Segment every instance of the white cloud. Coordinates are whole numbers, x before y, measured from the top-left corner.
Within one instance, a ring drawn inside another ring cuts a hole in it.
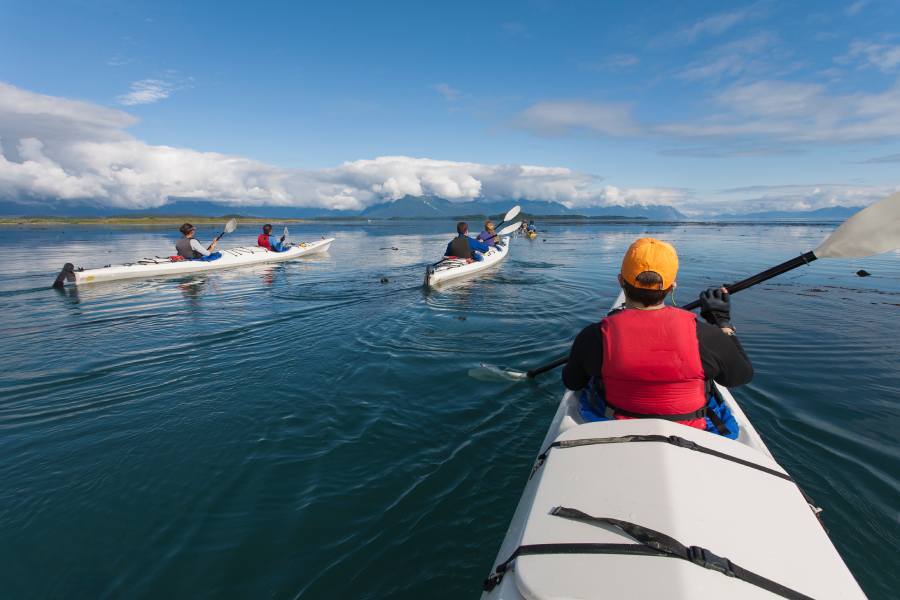
[[[121,104],[127,106],[141,105],[154,103],[167,98],[180,87],[171,81],[159,79],[145,79],[139,81],[133,82],[128,93],[118,96],[117,101]]]
[[[676,38],[684,42],[692,42],[701,37],[721,35],[741,23],[756,16],[756,5],[731,11],[719,13],[702,19],[676,33]]]
[[[757,73],[766,73],[770,76],[775,70],[785,70],[785,53],[780,50],[778,37],[769,32],[762,32],[715,47],[705,53],[703,59],[695,61],[675,73],[676,78],[688,81],[697,81],[711,79],[720,79],[724,77],[734,77]]]
[[[520,113],[516,124],[539,135],[551,136],[585,132],[608,136],[638,136],[676,139],[715,138],[740,151],[741,147],[760,148],[760,140],[768,144],[806,144],[814,142],[845,143],[900,138],[900,81],[882,92],[830,95],[831,89],[821,84],[773,80],[765,80],[749,83],[740,82],[725,88],[711,97],[704,108],[704,116],[688,120],[650,123],[643,123],[634,118],[628,105],[600,103],[576,100],[538,102]]]
[[[900,65],[900,45],[862,41],[854,41],[851,45],[848,53],[836,59],[839,64],[857,64],[864,67],[874,67],[886,73],[896,71]]]
[[[697,120],[664,124],[655,128],[655,133],[686,137],[764,138],[791,143],[827,142],[838,143],[900,138],[900,82],[883,92],[830,95],[827,87],[816,84],[772,80],[733,85],[716,95],[713,100],[720,110],[709,117]]]
[[[53,200],[84,201],[117,208],[146,208],[164,205],[170,197],[200,198],[241,205],[311,206],[350,210],[409,195],[435,195],[461,202],[476,198],[552,200],[575,206],[627,203],[669,203],[681,197],[677,191],[646,189],[629,190],[601,185],[600,177],[563,167],[519,165],[496,165],[396,156],[346,162],[334,168],[315,170],[283,169],[238,156],[149,144],[134,137],[126,130],[138,120],[125,112],[88,103],[34,93],[0,82],[0,198],[8,200]]]
[[[746,213],[775,210],[780,211],[803,211],[842,206],[865,206],[890,195],[900,190],[900,185],[894,186],[854,185],[848,184],[795,184],[797,185],[754,186],[721,190],[718,201],[701,204],[702,209],[721,214]],[[690,205],[686,210],[691,211]]]
[[[132,59],[123,56],[118,54],[112,57],[107,61],[107,65],[111,67],[118,67],[126,65],[132,63]]]
[[[559,136],[583,129],[596,134],[615,136],[625,136],[639,134],[639,128],[632,118],[630,108],[627,104],[613,103],[603,103],[575,100],[538,102],[521,113],[516,121],[519,126],[544,136]]]
[[[632,54],[614,54],[605,57],[597,62],[591,63],[584,65],[585,68],[596,71],[615,70],[622,70],[637,66],[640,62],[640,58],[636,55]]]
[[[845,12],[848,16],[854,16],[858,14],[869,4],[869,0],[857,0],[846,7]]]
[[[861,162],[860,164],[875,164],[896,163],[900,163],[900,153],[896,154],[869,158]]]
[[[460,98],[462,92],[446,83],[437,83],[431,87],[440,94],[447,102],[454,102]]]

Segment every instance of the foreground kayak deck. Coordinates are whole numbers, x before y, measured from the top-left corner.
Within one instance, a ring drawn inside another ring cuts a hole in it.
[[[221,251],[221,258],[208,262],[196,260],[172,261],[165,258],[144,259],[136,263],[75,271],[73,284],[78,285],[135,278],[144,278],[166,276],[211,271],[263,263],[281,262],[312,254],[326,252],[335,238],[327,238],[313,242],[298,244],[283,252],[276,252],[257,246],[237,247]]]
[[[569,544],[567,553],[539,546],[536,554],[521,553],[500,578],[492,568],[494,587],[484,592],[482,599],[618,598],[675,599],[717,598],[743,599],[779,597],[771,591],[713,569],[669,556],[622,553],[618,545],[627,544],[626,551],[640,543],[617,526],[572,517],[576,512],[630,522],[670,536],[687,547],[697,546],[781,585],[812,598],[865,598],[863,593],[796,484],[790,480],[727,389],[718,389],[742,428],[738,441],[660,419],[638,419],[585,423],[579,412],[579,392],[566,391],[541,447],[542,454],[556,441],[564,445],[550,449],[535,464],[494,565],[504,564],[522,545]],[[611,553],[571,549],[571,544],[613,544]],[[692,442],[714,454],[686,447]]]
[[[506,236],[501,238],[501,246],[493,246],[486,252],[482,254],[483,258],[481,261],[468,262],[463,259],[445,259],[434,265],[430,266],[426,269],[425,286],[432,287],[444,282],[477,273],[490,267],[504,260],[509,255],[510,237]]]

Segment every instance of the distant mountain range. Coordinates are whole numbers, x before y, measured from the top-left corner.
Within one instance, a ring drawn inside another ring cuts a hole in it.
[[[811,221],[844,221],[864,207],[847,207],[837,206],[808,211],[769,211],[719,216],[714,220],[735,221]]]
[[[501,215],[517,204],[521,206],[523,214],[537,216],[557,216],[641,219],[660,221],[675,221],[689,219],[672,206],[658,205],[602,206],[569,209],[559,202],[527,200],[478,200],[460,203],[437,197],[417,197],[407,196],[397,200],[380,203],[359,211],[344,211],[310,207],[293,207],[262,205],[236,205],[196,199],[172,198],[169,203],[157,208],[137,210],[118,209],[89,204],[76,204],[61,202],[0,202],[0,216],[97,217],[122,216],[151,216],[155,215],[213,217],[228,215],[277,219],[282,218],[345,218],[392,219],[415,218],[419,219],[494,216]],[[832,207],[810,211],[772,211],[703,217],[710,220],[733,221],[842,221],[858,211],[860,207]]]
[[[240,215],[249,217],[280,218],[364,217],[371,219],[431,218],[451,218],[461,216],[486,216],[503,214],[516,204],[521,205],[523,213],[538,216],[574,216],[643,218],[653,220],[684,220],[684,215],[672,207],[659,205],[639,206],[611,206],[570,209],[557,202],[524,200],[514,200],[454,202],[438,197],[417,197],[407,196],[396,200],[377,204],[360,211],[343,211],[315,208],[260,205],[237,205],[194,199],[174,198],[165,205],[151,209],[133,210],[111,208],[88,204],[0,202],[0,215],[29,216],[57,216],[80,217],[177,215],[200,216]]]

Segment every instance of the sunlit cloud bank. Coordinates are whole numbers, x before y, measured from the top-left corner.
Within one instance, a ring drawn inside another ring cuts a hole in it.
[[[172,198],[194,198],[236,205],[263,205],[358,210],[374,204],[404,197],[433,195],[460,202],[476,199],[511,199],[557,201],[571,208],[617,205],[672,205],[691,214],[754,209],[792,209],[863,203],[892,191],[879,188],[844,186],[801,186],[794,188],[770,188],[766,193],[748,192],[713,193],[702,196],[687,188],[629,187],[607,185],[600,176],[568,168],[512,164],[485,164],[403,156],[387,156],[346,162],[332,168],[312,170],[282,168],[244,157],[145,143],[127,131],[138,120],[129,113],[91,103],[43,95],[0,82],[0,200],[36,203],[44,201],[88,204],[118,209],[142,209],[163,206]],[[541,106],[529,115],[536,120],[548,119],[550,128],[564,129],[574,124],[560,116],[566,111],[584,117],[596,131],[612,129],[615,116],[578,103],[558,112],[559,106]]]
[[[628,190],[601,184],[601,178],[567,168],[523,165],[491,165],[399,156],[387,156],[347,162],[333,168],[316,170],[284,169],[243,157],[145,143],[127,132],[138,120],[126,112],[84,102],[38,94],[6,84],[0,84],[0,198],[87,201],[118,208],[150,208],[164,205],[170,197],[201,198],[240,204],[317,207],[353,210],[405,196],[434,195],[456,201],[509,198],[560,201],[571,207],[610,204],[669,204],[681,197],[679,191],[647,189]]]

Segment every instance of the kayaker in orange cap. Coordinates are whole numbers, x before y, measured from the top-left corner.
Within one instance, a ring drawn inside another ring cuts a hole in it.
[[[653,238],[641,238],[633,243],[625,254],[618,279],[625,296],[624,308],[613,312],[598,323],[585,327],[574,341],[568,362],[561,375],[567,389],[582,390],[581,413],[586,420],[641,418],[660,418],[737,437],[737,425],[725,406],[714,397],[713,380],[729,388],[749,382],[753,374],[752,366],[736,336],[730,318],[730,301],[725,289],[711,288],[700,295],[703,323],[694,313],[665,305],[665,298],[674,290],[678,267],[677,253],[670,244]]]

